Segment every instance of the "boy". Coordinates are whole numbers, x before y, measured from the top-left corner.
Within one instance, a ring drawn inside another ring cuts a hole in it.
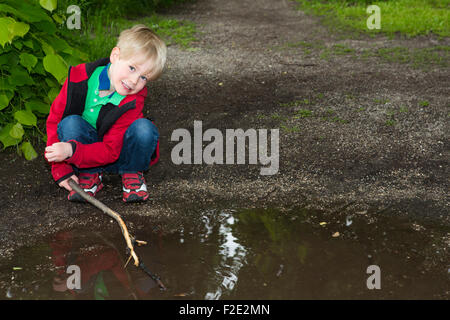
[[[159,160],[159,133],[153,123],[144,117],[142,112],[147,91],[145,86],[148,81],[157,79],[162,73],[166,59],[166,46],[160,38],[144,25],[137,25],[121,32],[116,46],[112,49],[110,57],[69,68],[69,74],[59,94],[52,104],[47,121],[47,146],[45,150],[45,156],[52,166],[52,176],[59,186],[69,190],[68,200],[81,202],[85,201],[68,184],[69,177],[73,179],[90,195],[95,196],[102,188],[102,172],[120,173],[122,177],[123,191],[123,201],[128,202],[144,201],[149,198],[143,172]]]

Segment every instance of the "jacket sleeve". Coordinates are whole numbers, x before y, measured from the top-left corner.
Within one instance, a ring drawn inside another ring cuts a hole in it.
[[[73,141],[76,145],[75,151],[71,158],[67,159],[67,163],[73,164],[79,168],[87,168],[107,165],[115,161],[119,158],[123,143],[123,137],[127,129],[135,120],[143,117],[142,111],[144,104],[144,97],[140,96],[136,96],[136,107],[125,112],[111,127],[103,137],[102,141],[90,144],[83,144],[77,141]]]
[[[159,145],[159,139],[158,139],[156,148],[153,155],[152,156],[150,163],[150,167],[151,166],[155,164],[159,161],[160,156]]]
[[[65,109],[67,98],[67,90],[68,80],[66,79],[60,92],[56,98],[53,102],[51,106],[49,115],[46,122],[47,140],[46,146],[50,146],[59,141],[57,133],[57,128],[58,124],[61,120]],[[51,168],[52,176],[57,183],[69,177],[73,174],[73,168],[67,162],[63,161],[64,162],[51,162]]]

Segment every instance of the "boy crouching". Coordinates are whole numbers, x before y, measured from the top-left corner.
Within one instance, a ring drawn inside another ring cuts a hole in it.
[[[119,37],[117,46],[112,49],[110,57],[69,68],[68,76],[59,94],[52,104],[46,125],[47,131],[47,146],[45,150],[45,157],[51,164],[52,176],[59,186],[69,190],[68,200],[73,201],[85,201],[68,184],[69,177],[73,179],[90,195],[95,196],[103,187],[102,172],[117,173],[122,176],[123,194],[123,201],[128,202],[146,201],[149,197],[143,172],[159,160],[159,133],[153,122],[143,117],[144,100],[147,94],[146,81],[156,80],[162,73],[166,59],[166,47],[163,41],[145,25],[137,25],[132,28],[122,31]]]

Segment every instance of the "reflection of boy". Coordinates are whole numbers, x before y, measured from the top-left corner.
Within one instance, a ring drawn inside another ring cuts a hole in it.
[[[45,150],[45,157],[52,165],[52,175],[58,185],[70,191],[68,199],[72,201],[84,201],[68,184],[69,177],[75,180],[87,192],[93,196],[102,189],[102,171],[121,174],[123,187],[123,200],[127,202],[144,201],[149,197],[143,173],[159,159],[159,134],[154,124],[143,116],[144,100],[147,94],[146,82],[159,78],[163,70],[166,58],[166,46],[160,38],[144,25],[138,25],[121,33],[116,47],[112,49],[110,57],[70,68],[68,77],[59,94],[52,104],[47,121],[47,146]]]
[[[76,265],[80,268],[81,286],[80,290],[71,290],[70,293],[77,294],[89,295],[93,292],[95,299],[101,300],[112,297],[110,296],[115,293],[107,289],[105,276],[109,279],[108,275],[112,272],[113,278],[110,280],[118,280],[122,286],[121,291],[125,288],[125,292],[130,293],[135,299],[136,297],[132,290],[131,284],[123,267],[123,263],[115,249],[109,248],[100,248],[88,251],[88,252],[74,256],[73,237],[71,232],[60,232],[52,239],[51,243],[53,263],[58,269],[58,276],[54,278],[53,285],[53,289],[58,292],[64,292],[68,290],[67,283],[68,274],[66,274],[66,270],[69,265]]]

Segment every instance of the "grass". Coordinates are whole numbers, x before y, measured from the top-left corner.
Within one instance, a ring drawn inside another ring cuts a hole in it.
[[[403,106],[400,106],[399,112],[402,113],[407,113],[408,111],[408,110],[405,106],[401,105]]]
[[[289,127],[283,124],[280,124],[280,128],[284,131],[287,132],[291,132],[296,133],[294,132],[299,132],[302,130],[297,126],[295,126]]]
[[[304,109],[300,109],[295,112],[296,116],[294,118],[296,119],[301,118],[305,118],[313,116],[312,115],[312,111],[310,110]]]
[[[389,100],[388,99],[384,99],[376,98],[372,101],[375,103],[380,104],[384,104],[389,103]]]
[[[325,17],[324,22],[334,29],[338,29],[342,31],[354,31],[362,33],[366,33],[375,34],[380,32],[391,35],[398,33],[411,36],[434,34],[444,38],[450,36],[450,29],[449,25],[450,17],[449,12],[450,0],[402,0],[380,1],[334,0],[335,1],[305,0],[296,0],[299,4],[301,9],[309,13]],[[366,10],[369,5],[377,5],[380,9],[380,16],[381,28],[370,30],[367,26],[367,21],[370,15]]]
[[[402,105],[401,105],[397,108],[391,109],[386,111],[385,113],[387,120],[386,118],[385,125],[388,126],[395,126],[397,123],[398,117],[404,116],[408,113],[408,109],[406,106]],[[421,102],[426,102],[428,106],[428,102],[427,101],[423,101]],[[396,119],[397,117],[397,121]]]
[[[356,59],[366,59],[370,57],[377,57],[387,62],[404,64],[408,64],[415,68],[425,68],[431,66],[448,67],[450,64],[450,47],[440,45],[423,48],[392,47],[388,48],[371,48],[358,51],[343,44],[335,44],[329,47],[323,42],[317,40],[313,42],[302,41],[291,43],[287,43],[278,49],[301,48],[305,54],[309,54],[314,53],[322,59],[327,61],[334,56],[349,56]],[[305,48],[309,49],[306,53]]]
[[[137,24],[143,24],[148,26],[154,31],[165,41],[168,46],[175,44],[179,45],[185,49],[189,49],[192,42],[196,41],[195,35],[197,31],[194,23],[165,18],[154,14],[149,17],[140,18],[135,20],[128,20],[123,18],[115,19],[109,22],[97,23],[87,26],[79,33],[72,34],[72,41],[80,44],[91,59],[98,59],[104,57],[109,56],[111,50],[116,44],[117,38],[122,30],[129,28]]]
[[[122,30],[129,28],[137,24],[143,24],[148,26],[154,31],[165,41],[168,46],[175,44],[180,46],[184,49],[191,49],[190,45],[197,40],[195,36],[197,32],[195,23],[166,18],[155,13],[158,8],[167,7],[175,3],[189,1],[187,0],[151,0],[147,1],[129,0],[111,0],[106,4],[99,0],[81,0],[78,4],[81,11],[81,30],[67,30],[62,24],[62,30],[74,45],[79,46],[88,55],[90,60],[101,58],[109,55],[111,50],[116,44],[117,38]],[[58,14],[64,20],[67,18],[65,10],[72,2],[69,0],[62,0],[58,2]]]
[[[311,101],[309,99],[305,98],[302,100],[295,100],[290,102],[284,103],[282,103],[278,104],[282,107],[288,107],[286,108],[295,107],[303,104],[307,105],[311,103]]]
[[[435,65],[445,67],[449,67],[450,55],[450,47],[446,46],[433,46],[435,47],[421,48],[415,48],[413,49],[402,47],[382,48],[369,50],[363,53],[364,56],[376,56],[381,58],[386,61],[407,64],[411,64],[412,66],[417,68],[430,65]]]
[[[342,39],[364,34],[374,35],[382,33],[392,37],[397,34],[405,35],[409,37],[432,34],[442,38],[450,36],[450,0],[327,0],[295,0],[299,5],[299,9],[324,17],[323,22],[334,31],[341,32]],[[349,56],[359,59],[366,59],[370,57],[377,57],[385,61],[395,63],[408,64],[415,68],[426,69],[431,66],[446,67],[450,66],[450,47],[440,45],[422,48],[393,47],[383,48],[371,48],[358,51],[343,44],[335,44],[331,46],[320,40],[308,41],[303,40],[286,44],[277,49],[301,48],[304,55],[316,54],[320,59],[328,61],[335,56]],[[380,9],[381,30],[368,30],[367,21],[371,13],[366,12],[369,5],[377,5]]]
[[[389,120],[386,120],[385,124],[388,126],[394,126],[396,123],[396,121],[392,119],[387,119]]]
[[[336,44],[332,46],[332,52],[337,55],[345,55],[352,54],[356,51],[355,50],[346,46],[342,44]]]
[[[324,93],[319,93],[311,98],[313,101],[307,98],[299,99],[289,102],[279,103],[279,106],[282,107],[291,109],[287,115],[282,115],[278,113],[273,113],[268,116],[261,114],[256,115],[258,119],[269,119],[279,122],[280,128],[284,131],[294,133],[302,131],[298,125],[289,126],[285,123],[290,121],[299,122],[295,120],[303,121],[307,118],[319,119],[323,121],[330,122],[340,123],[344,124],[349,123],[349,120],[342,119],[337,115],[335,110],[329,108],[322,112],[306,109],[303,107],[317,103],[325,97]],[[285,113],[286,109],[282,111]]]

